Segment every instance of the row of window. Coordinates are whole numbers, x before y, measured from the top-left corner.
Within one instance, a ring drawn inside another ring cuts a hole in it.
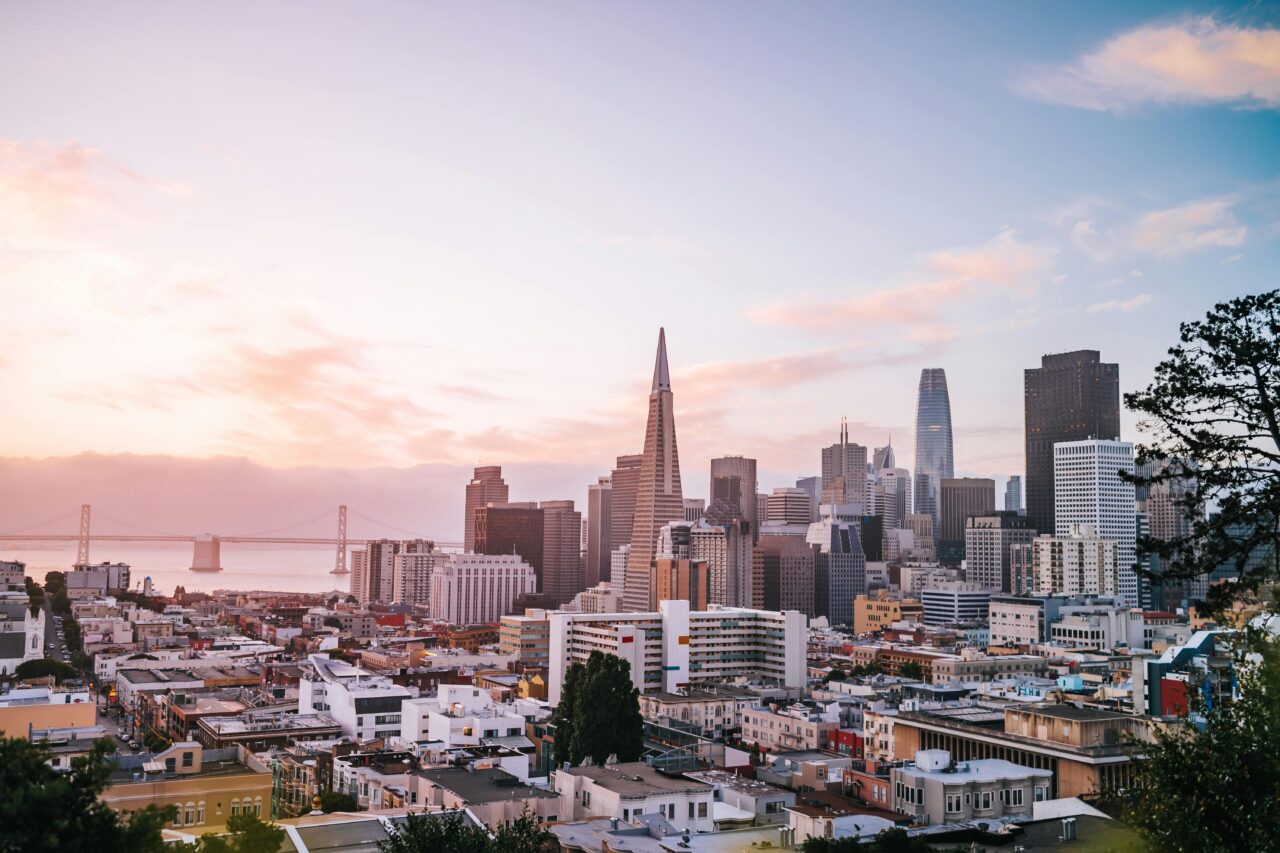
[[[173,823],[175,827],[202,825],[206,822],[206,804],[204,800],[196,802],[189,801],[184,804],[177,804],[177,813]],[[242,814],[262,816],[262,799],[259,795],[251,800],[247,797],[243,799],[235,798],[231,800],[229,815],[234,816]],[[216,809],[216,814],[221,815],[221,803],[219,802]]]

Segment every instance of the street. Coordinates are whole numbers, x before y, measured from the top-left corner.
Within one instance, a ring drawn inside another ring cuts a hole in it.
[[[65,636],[62,625],[62,617],[56,615],[51,608],[50,598],[46,596],[43,602],[46,620],[45,645],[45,656],[64,663],[69,663],[69,653],[65,648]]]

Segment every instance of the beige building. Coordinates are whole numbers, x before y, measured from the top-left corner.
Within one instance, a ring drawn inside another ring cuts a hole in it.
[[[550,638],[550,629],[547,611],[539,609],[527,609],[523,615],[506,615],[501,618],[499,630],[500,654],[514,656],[517,664],[525,666],[546,666],[549,660]]]
[[[560,796],[556,793],[522,784],[518,778],[498,767],[423,769],[410,775],[408,784],[413,802],[432,811],[466,808],[491,830],[518,819],[526,810],[534,816],[538,823],[560,820],[564,809]]]
[[[165,751],[152,755],[117,757],[120,765],[112,775],[108,787],[101,796],[102,801],[117,811],[135,811],[150,805],[176,807],[178,812],[172,826],[197,834],[222,830],[228,818],[238,814],[250,814],[270,818],[273,783],[272,770],[241,746],[220,750],[207,750],[194,741],[176,743]]]
[[[910,599],[891,598],[886,590],[880,590],[873,596],[859,595],[855,598],[853,630],[855,634],[874,633],[895,622],[906,620],[916,622],[923,622],[923,606],[919,600]]]
[[[1058,595],[1115,595],[1117,591],[1117,545],[1115,541],[1098,537],[1092,524],[1072,525],[1067,536],[1037,536],[1032,543],[1032,571],[1036,581],[1036,594],[1041,596]]]

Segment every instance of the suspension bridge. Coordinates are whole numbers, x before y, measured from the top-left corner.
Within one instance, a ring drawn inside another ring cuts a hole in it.
[[[136,533],[92,533],[92,505],[84,504],[79,508],[79,532],[53,533],[46,529],[75,519],[75,509],[18,530],[0,532],[0,542],[47,543],[77,541],[76,565],[89,565],[90,542],[191,542],[194,549],[190,570],[200,572],[222,571],[220,557],[222,544],[273,544],[307,546],[321,545],[335,547],[335,562],[331,574],[349,574],[348,555],[350,549],[363,547],[372,541],[388,538],[410,538],[431,540],[440,549],[462,549],[462,543],[431,537],[374,519],[344,505],[336,507],[336,535],[332,537],[285,535],[289,531],[313,525],[334,515],[335,510],[327,510],[310,518],[275,529],[244,534],[185,534],[147,529],[99,511],[98,515],[119,527],[132,528]],[[401,535],[358,538],[348,536],[348,514],[361,521]]]

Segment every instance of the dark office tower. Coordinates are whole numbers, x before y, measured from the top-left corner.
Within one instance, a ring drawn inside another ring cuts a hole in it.
[[[749,523],[754,542],[759,540],[758,522],[762,520],[757,517],[757,499],[756,460],[739,456],[730,456],[711,459],[710,506],[721,500],[738,508],[738,518]]]
[[[542,577],[539,591],[554,599],[560,607],[586,588],[584,562],[580,546],[581,526],[581,513],[576,510],[572,500],[541,501],[539,506],[543,516],[543,546]]]
[[[863,545],[866,562],[882,562],[884,530],[883,517],[872,515],[863,515],[860,520],[860,531],[861,541]]]
[[[683,519],[684,511],[674,419],[673,401],[667,357],[664,330],[660,330],[653,380],[650,397],[645,439],[635,498],[634,519],[630,541],[623,597],[625,609],[635,611],[646,611],[650,600],[651,567],[655,556],[659,531],[671,521]]]
[[[1024,371],[1026,479],[1025,492],[1027,515],[1036,531],[1051,533],[1055,531],[1054,443],[1095,439],[1108,440],[1120,438],[1118,364],[1101,363],[1099,351],[1084,350],[1067,353],[1044,355],[1041,367]]]
[[[966,518],[975,515],[988,515],[995,511],[995,485],[993,480],[984,478],[953,478],[943,480],[940,489],[940,505],[941,525],[938,540],[938,555],[940,562],[958,565],[965,555]]]
[[[819,548],[815,558],[815,584],[814,611],[816,616],[826,616],[832,625],[851,625],[853,620],[853,605],[856,595],[867,593],[866,576],[866,560],[860,537],[860,523],[826,516],[811,526],[805,540]]]
[[[603,580],[608,580],[610,576],[610,553],[612,549],[611,540],[612,483],[610,477],[600,477],[598,483],[588,487],[585,582],[587,588],[594,587]]]
[[[848,438],[847,421],[842,420],[839,441],[821,450],[822,475],[820,500],[823,504],[846,505],[857,504],[865,510],[867,502],[867,447],[850,442]]]
[[[643,454],[631,454],[617,457],[616,466],[611,475],[610,555],[606,559],[601,580],[611,580],[615,585],[615,589],[621,588],[623,577],[612,578],[610,569],[612,552],[630,543],[633,528],[636,492]]]
[[[939,499],[941,481],[954,477],[953,437],[948,388],[944,369],[939,368],[922,369],[918,390],[915,453],[915,492],[914,513],[932,515],[936,529],[941,523]]]
[[[492,555],[517,554],[535,570],[538,592],[543,591],[544,530],[543,512],[534,502],[494,504],[478,508],[475,512],[475,544],[474,553]]]
[[[1023,508],[1021,493],[1022,479],[1020,475],[1012,475],[1007,479],[1004,500],[1004,510],[1008,512],[1021,513]]]
[[[474,552],[474,536],[475,510],[491,503],[496,504],[506,503],[509,499],[508,486],[503,480],[501,466],[483,466],[474,468],[473,478],[466,486],[464,525],[464,549],[468,552]]]
[[[753,591],[752,606],[758,609],[777,611],[786,610],[797,610],[810,617],[815,615],[814,609],[816,546],[807,543],[804,536],[794,535],[764,535],[753,553]]]

